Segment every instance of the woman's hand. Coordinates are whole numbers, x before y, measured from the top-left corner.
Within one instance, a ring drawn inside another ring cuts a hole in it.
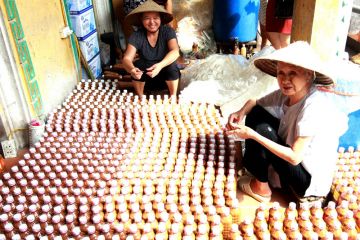
[[[253,138],[253,136],[257,133],[254,130],[242,124],[238,124],[236,128],[236,129],[231,130],[226,132],[228,135],[232,135],[233,136],[237,139],[246,139]]]
[[[143,72],[138,68],[134,67],[130,72],[131,75],[134,79],[139,80],[141,79]]]
[[[244,116],[245,115],[240,112],[242,111],[239,111],[235,112],[231,114],[230,115],[228,119],[228,122],[226,126],[228,130],[233,130],[238,128],[239,124],[243,120]]]
[[[150,77],[153,78],[158,75],[162,68],[159,64],[155,64],[150,67],[145,70],[147,70],[146,74]]]

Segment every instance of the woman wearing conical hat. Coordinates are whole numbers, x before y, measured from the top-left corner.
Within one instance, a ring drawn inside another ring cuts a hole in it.
[[[133,31],[133,26],[129,25],[129,24],[124,22],[124,19],[126,15],[127,15],[133,10],[145,2],[147,0],[122,0],[124,1],[120,1],[119,10],[118,12],[122,26],[121,25],[126,40],[126,42]],[[173,11],[173,4],[172,0],[155,0],[156,3],[163,6],[167,12],[171,13],[172,15]],[[173,20],[168,25],[174,28]]]
[[[160,85],[165,82],[171,96],[176,96],[180,72],[175,62],[179,56],[179,48],[175,31],[170,27],[164,24],[171,22],[173,18],[172,14],[168,13],[163,7],[151,0],[148,0],[128,14],[125,19],[130,25],[140,26],[140,28],[130,36],[123,59],[124,66],[127,72],[131,74],[133,84],[135,91],[139,96],[143,95],[145,86],[151,84]],[[137,52],[140,60],[134,61]]]
[[[259,201],[270,201],[272,193],[269,183],[268,169],[271,164],[279,178],[281,187],[286,187],[291,189],[299,199],[315,199],[325,197],[329,194],[336,165],[339,138],[345,131],[347,127],[347,118],[340,114],[339,110],[330,102],[324,93],[318,90],[319,85],[323,87],[334,84],[332,77],[324,68],[323,64],[308,43],[299,41],[291,44],[287,47],[275,51],[268,55],[254,60],[255,66],[264,72],[277,78],[279,89],[259,99],[248,100],[240,110],[230,115],[227,126],[229,134],[239,138],[245,139],[245,150],[243,160],[243,165],[250,174],[241,177],[238,182],[238,187],[244,192]],[[240,124],[246,115],[245,125]]]

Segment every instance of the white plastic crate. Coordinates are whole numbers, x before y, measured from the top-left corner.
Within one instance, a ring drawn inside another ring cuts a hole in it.
[[[68,0],[67,2],[67,6],[70,12],[75,11],[80,11],[92,5],[92,1],[90,0]]]
[[[70,12],[70,18],[72,26],[73,29],[77,37],[84,37],[88,34],[94,31],[96,28],[94,13],[93,8],[94,7],[90,6],[89,7],[80,11]]]
[[[95,30],[84,37],[82,37],[78,38],[80,47],[84,56],[86,60],[87,61],[88,61],[94,57],[95,55],[99,53],[99,44],[98,40],[97,31]]]

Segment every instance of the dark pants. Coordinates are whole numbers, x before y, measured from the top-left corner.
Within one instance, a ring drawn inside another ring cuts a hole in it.
[[[143,71],[143,74],[140,80],[136,80],[134,79],[132,80],[137,81],[145,82],[145,88],[152,90],[168,89],[167,88],[166,81],[174,81],[179,79],[180,77],[180,71],[177,66],[175,62],[165,67],[160,71],[158,75],[153,78],[149,77],[146,73],[146,69],[152,66],[155,62],[154,63],[146,62],[141,60],[137,60],[134,64],[136,67]]]
[[[270,163],[279,175],[282,186],[290,186],[295,192],[300,197],[304,196],[306,189],[309,187],[311,179],[311,175],[307,172],[301,164],[295,166],[282,159],[271,152],[257,142],[251,139],[247,139],[245,142],[245,151],[243,160],[245,168],[261,182],[268,182],[268,168]],[[275,118],[263,108],[259,106],[255,106],[247,116],[246,118],[245,125],[251,128],[261,135],[281,145],[286,146],[286,145],[282,140],[277,133],[279,126],[279,119]]]

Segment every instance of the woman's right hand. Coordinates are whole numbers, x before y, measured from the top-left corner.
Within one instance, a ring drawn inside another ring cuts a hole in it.
[[[242,121],[244,117],[244,113],[243,115],[242,111],[238,111],[229,115],[228,122],[226,126],[228,130],[232,130],[237,129],[239,125]]]
[[[130,71],[131,76],[135,79],[138,80],[142,79],[141,78],[143,73],[139,68],[135,67]]]

